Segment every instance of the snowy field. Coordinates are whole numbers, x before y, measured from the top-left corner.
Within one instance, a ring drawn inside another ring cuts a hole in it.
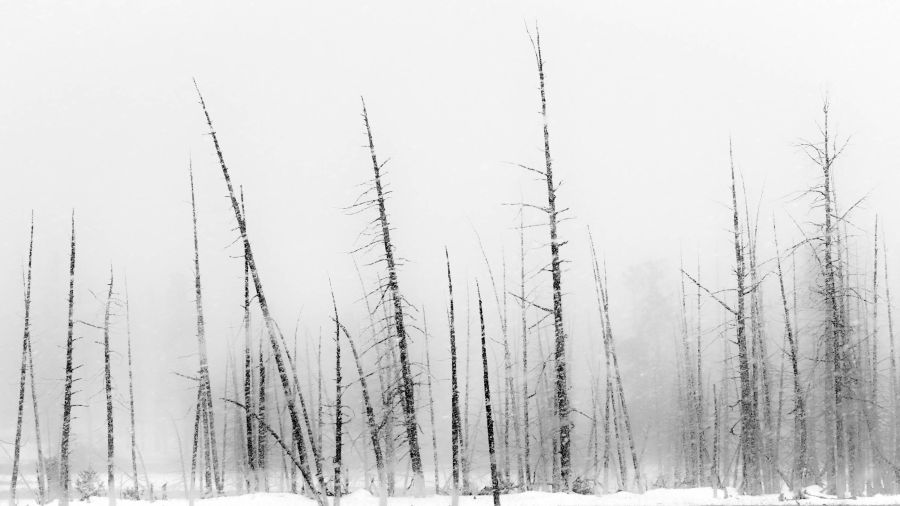
[[[822,498],[793,500],[779,500],[778,495],[722,497],[722,491],[715,497],[711,488],[690,489],[655,489],[642,494],[622,492],[600,496],[539,492],[516,493],[502,496],[501,504],[512,506],[667,505],[743,505],[764,504],[827,505],[849,504],[858,505],[900,505],[900,496],[877,496],[846,500]],[[195,504],[206,506],[241,506],[245,505],[272,506],[316,506],[314,500],[287,493],[259,493],[253,494],[196,500]],[[389,506],[450,506],[450,497],[441,495],[420,498],[394,497],[388,499]],[[357,491],[341,499],[344,506],[376,506],[379,499],[365,491]],[[481,506],[493,504],[491,496],[463,496],[458,503],[463,506]],[[159,506],[180,506],[189,504],[186,499],[171,499],[152,503]],[[90,504],[96,506],[107,506],[106,498],[93,498],[88,502],[73,501],[69,504]],[[146,501],[132,501],[120,499],[116,503],[121,506],[144,505],[150,503]],[[34,506],[34,502],[26,500],[18,502],[24,506]],[[48,504],[55,506],[59,503],[55,501]]]

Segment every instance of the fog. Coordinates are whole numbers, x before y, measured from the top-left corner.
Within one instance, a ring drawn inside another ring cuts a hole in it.
[[[876,212],[884,224],[889,251],[900,251],[893,227],[900,219],[896,154],[900,152],[900,6],[888,3],[577,2],[547,5],[536,2],[447,3],[391,2],[387,4],[268,2],[247,7],[223,2],[152,2],[0,3],[0,165],[4,178],[0,191],[0,443],[0,469],[7,473],[13,441],[23,318],[23,269],[27,256],[29,216],[34,211],[35,233],[32,336],[46,447],[58,449],[65,344],[69,219],[74,209],[77,230],[76,319],[100,326],[111,265],[118,299],[124,301],[127,282],[133,344],[138,444],[149,469],[177,471],[175,427],[187,442],[196,392],[184,375],[196,374],[197,360],[188,166],[193,165],[197,194],[200,257],[213,389],[222,393],[228,356],[240,357],[244,266],[235,220],[191,78],[200,84],[235,182],[245,191],[249,234],[274,316],[290,341],[297,332],[301,381],[320,374],[316,348],[321,333],[324,376],[332,381],[333,328],[329,279],[343,320],[363,340],[368,323],[355,261],[370,289],[381,271],[374,254],[350,254],[366,241],[358,236],[373,216],[346,212],[371,176],[359,98],[364,96],[391,190],[389,208],[397,251],[404,260],[399,279],[420,328],[428,321],[439,423],[449,426],[445,245],[453,260],[459,333],[465,337],[467,304],[471,307],[473,398],[480,400],[474,282],[483,287],[492,363],[503,360],[497,309],[480,242],[499,285],[504,258],[511,291],[519,282],[519,202],[541,203],[547,187],[516,164],[539,166],[544,162],[536,67],[526,27],[539,23],[546,65],[551,141],[561,207],[571,209],[563,226],[565,324],[569,335],[574,408],[589,411],[590,378],[603,359],[591,274],[588,227],[607,266],[613,325],[639,448],[652,461],[668,445],[680,303],[680,262],[714,288],[731,284],[729,138],[751,209],[759,202],[761,260],[772,258],[771,221],[778,221],[783,248],[802,239],[795,225],[811,220],[809,189],[821,174],[798,145],[818,136],[826,96],[839,139],[851,139],[835,174],[844,207],[866,196],[854,213],[860,244],[868,245]],[[75,415],[73,460],[99,468],[105,459],[101,333],[89,325],[77,325],[76,360],[79,364]],[[528,285],[543,306],[550,299],[546,227],[526,229]],[[113,315],[114,378],[117,401],[117,438],[127,438],[124,304]],[[711,364],[721,356],[721,310],[704,299],[705,347]],[[412,335],[412,359],[423,362],[422,333]],[[542,225],[546,217],[526,209],[525,224]],[[449,446],[448,428],[438,435],[442,450]],[[362,420],[353,416],[350,430],[359,433]],[[254,340],[263,331],[254,312]],[[517,324],[509,329],[519,351]],[[344,375],[356,378],[350,361]]]

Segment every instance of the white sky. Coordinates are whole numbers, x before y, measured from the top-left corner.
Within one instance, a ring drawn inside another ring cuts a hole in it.
[[[444,339],[442,248],[450,247],[460,282],[477,277],[488,286],[474,231],[479,231],[497,271],[504,250],[513,284],[518,267],[515,210],[500,204],[540,196],[541,185],[507,162],[542,163],[536,71],[524,23],[540,22],[547,70],[552,146],[562,205],[574,211],[562,234],[570,240],[567,309],[574,347],[589,347],[593,312],[585,229],[590,225],[608,259],[621,337],[643,354],[671,336],[639,335],[643,295],[632,283],[655,265],[666,293],[675,289],[679,251],[692,263],[699,250],[710,279],[729,274],[727,142],[733,136],[738,165],[755,200],[763,189],[762,226],[768,243],[769,215],[778,214],[785,244],[798,237],[785,218],[787,210],[803,221],[808,201],[789,202],[819,175],[796,146],[801,138],[815,138],[823,99],[828,94],[839,134],[853,138],[839,169],[838,182],[845,203],[872,192],[858,219],[868,231],[876,210],[884,220],[893,250],[900,251],[892,225],[900,221],[896,154],[900,152],[900,5],[888,2],[568,2],[542,6],[535,2],[386,2],[261,2],[251,8],[230,2],[151,2],[0,2],[0,222],[5,238],[0,247],[0,406],[14,406],[22,320],[21,282],[30,210],[36,217],[34,324],[37,370],[55,446],[65,336],[68,217],[74,207],[78,222],[77,318],[97,323],[110,262],[119,277],[128,274],[142,416],[149,457],[175,418],[184,417],[192,396],[172,371],[187,373],[194,367],[192,256],[187,166],[192,156],[198,188],[202,265],[210,343],[236,341],[243,268],[233,241],[233,218],[190,78],[196,77],[204,92],[234,178],[246,188],[251,237],[273,310],[289,333],[302,310],[301,339],[329,328],[328,275],[334,280],[339,303],[357,327],[363,323],[355,270],[348,254],[366,217],[349,217],[341,208],[351,203],[371,170],[363,144],[359,96],[366,96],[380,158],[390,158],[391,210],[399,253],[410,261],[400,275],[409,299],[426,308],[437,339]],[[77,355],[86,363],[85,395],[97,393],[100,349],[86,330]],[[0,441],[13,440],[14,411],[0,409]],[[82,434],[103,434],[100,411],[79,421]],[[124,323],[118,318],[115,346],[124,351]],[[540,248],[545,231],[531,231],[528,243]],[[676,324],[667,313],[657,317],[666,332]],[[537,249],[529,263],[538,268],[545,251]],[[213,353],[220,373],[225,346]]]

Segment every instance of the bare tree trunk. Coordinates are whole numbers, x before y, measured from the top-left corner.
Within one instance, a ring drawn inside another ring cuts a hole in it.
[[[760,446],[760,429],[754,397],[754,385],[751,380],[749,356],[744,317],[745,269],[743,250],[740,235],[739,213],[737,205],[736,187],[734,174],[733,153],[729,144],[731,164],[734,248],[735,252],[737,287],[737,309],[735,313],[736,321],[740,384],[740,402],[741,422],[740,443],[742,459],[742,487],[745,493],[758,496],[762,491],[759,454]]]
[[[229,196],[245,249],[245,256],[248,263],[265,325],[283,389],[291,422],[293,439],[296,443],[299,455],[306,450],[300,447],[302,440],[301,426],[292,394],[291,384],[285,368],[280,346],[277,337],[277,330],[270,313],[247,233],[245,222],[235,195],[228,170],[214,129],[206,106],[198,87],[195,82],[195,86],[213,142],[227,187]],[[315,491],[308,469],[301,465],[300,470],[307,484],[313,492],[318,504],[324,504],[324,500],[321,494]]]
[[[384,246],[385,256],[388,272],[388,284],[394,309],[393,324],[397,335],[400,354],[401,380],[402,393],[401,402],[404,411],[407,440],[414,479],[413,490],[414,495],[419,496],[424,492],[424,477],[418,440],[413,383],[408,356],[407,334],[404,321],[403,301],[399,286],[394,254],[394,247],[390,237],[390,230],[381,180],[381,166],[377,161],[372,133],[364,101],[363,102],[363,116],[373,165],[375,189],[376,189],[381,235]]]
[[[823,184],[821,195],[824,205],[824,229],[823,233],[824,261],[824,293],[829,325],[827,332],[827,355],[826,360],[830,366],[829,374],[832,385],[828,409],[832,414],[828,430],[831,443],[827,461],[829,486],[839,498],[845,497],[847,486],[846,473],[845,436],[845,414],[844,369],[845,353],[843,340],[842,311],[839,307],[839,298],[837,292],[837,275],[834,259],[833,242],[835,231],[832,221],[833,217],[833,196],[831,184],[832,178],[831,168],[836,154],[832,152],[831,139],[828,129],[828,102],[823,106],[824,122],[822,131],[824,140],[822,147],[809,145],[817,154],[817,161],[823,173]]]
[[[530,442],[529,400],[528,387],[528,336],[526,295],[525,290],[525,258],[524,235],[524,214],[520,214],[520,292],[522,339],[522,355],[523,363],[522,370],[523,374],[522,379],[523,430],[524,442],[524,463],[525,467],[523,488],[527,491],[531,489],[532,477],[531,467]]]
[[[387,493],[385,473],[385,465],[379,438],[379,430],[375,418],[374,410],[368,388],[366,377],[363,370],[355,344],[346,328],[341,324],[341,328],[350,345],[360,380],[366,414],[366,418],[376,463],[376,467],[379,483],[379,504],[383,506],[387,504]]]
[[[611,325],[609,310],[609,299],[607,285],[605,281],[605,264],[602,278],[592,236],[591,239],[591,246],[595,284],[599,308],[604,325],[603,332],[606,354],[608,377],[607,388],[612,399],[614,420],[619,420],[615,413],[615,402],[618,401],[621,418],[629,447],[634,475],[635,484],[639,491],[643,491],[644,487],[639,460],[624,393]],[[624,485],[624,469],[626,465],[620,456],[620,465],[623,469],[623,487]]]
[[[300,383],[298,377],[295,357],[292,357],[288,350],[287,344],[283,336],[279,331],[279,336],[281,343],[285,348],[285,352],[288,366],[291,372],[294,383],[297,387],[294,393],[300,402],[302,418],[306,427],[314,460],[316,463],[316,478],[322,490],[326,490],[326,485],[322,463],[322,449],[315,442],[315,438],[302,391],[299,388]],[[293,445],[304,449],[302,453],[298,452],[299,464],[303,467],[308,467],[304,441],[295,441]]]
[[[311,444],[320,448],[323,446],[324,418],[325,397],[323,384],[324,378],[322,367],[323,363],[322,358],[322,334],[320,329],[318,338],[317,355],[318,372],[317,385],[317,412],[315,437]],[[321,460],[318,456],[314,456],[317,471],[321,465]]]
[[[706,458],[707,453],[704,424],[705,413],[705,408],[703,396],[704,385],[702,370],[702,351],[703,347],[702,340],[701,309],[701,291],[698,285],[696,294],[697,312],[696,330],[697,334],[697,364],[696,387],[696,414],[698,433],[698,462],[699,466],[698,477],[699,481],[698,485],[705,486],[708,482],[705,477],[707,466]],[[700,281],[700,262],[698,256],[697,271],[697,280]]]
[[[266,381],[266,364],[263,353],[262,343],[260,343],[258,361],[258,386],[257,409],[259,422],[263,424],[267,424],[267,404]],[[258,440],[256,445],[258,466],[262,475],[263,489],[265,492],[269,492],[268,459],[268,455],[267,431],[258,431]]]
[[[195,481],[198,464],[199,447],[201,442],[201,434],[200,429],[201,413],[203,409],[202,396],[202,389],[198,383],[198,392],[197,401],[195,407],[195,416],[192,442],[191,467],[189,501],[192,502],[195,494]]]
[[[114,432],[110,354],[110,318],[113,290],[113,273],[111,267],[110,272],[109,288],[104,319],[104,379],[106,398],[107,442],[107,469],[108,475],[107,479],[109,504],[115,506],[117,497],[115,478],[114,457]]]
[[[552,286],[555,345],[555,364],[556,372],[555,385],[556,409],[558,421],[560,472],[561,485],[564,490],[570,489],[571,449],[570,434],[571,430],[570,409],[568,394],[567,373],[568,368],[565,347],[566,337],[563,322],[560,246],[557,230],[559,212],[556,207],[556,186],[553,181],[552,162],[550,151],[547,105],[545,86],[544,63],[542,58],[539,31],[536,31],[536,37],[533,43],[539,78],[544,146],[545,169],[543,173],[546,180],[548,204],[545,210],[549,218]]]
[[[427,320],[424,320],[424,327],[425,348],[426,356],[426,379],[429,398],[429,410],[431,427],[434,481],[435,494],[440,494],[439,471],[435,420],[434,411],[434,400],[432,384],[432,372],[430,360],[430,354],[428,340]],[[424,308],[423,310],[423,319],[424,317]]]
[[[30,346],[30,302],[31,278],[33,251],[33,236],[34,228],[32,215],[30,228],[29,251],[25,289],[25,304],[24,327],[22,346],[17,417],[17,426],[15,439],[12,471],[10,486],[9,503],[13,506],[17,505],[16,490],[19,468],[25,397],[27,364]]]
[[[457,506],[459,502],[460,472],[459,466],[460,440],[460,417],[457,369],[457,355],[455,325],[455,310],[453,294],[453,287],[449,254],[445,246],[445,254],[447,265],[448,288],[449,298],[449,329],[451,360],[451,441],[452,455],[451,496],[451,506]]]
[[[257,432],[255,429],[253,385],[253,375],[250,310],[250,284],[249,263],[247,259],[246,244],[244,250],[244,317],[243,321],[244,327],[244,393],[246,437],[247,462],[250,473],[253,477],[253,491],[259,491],[260,479],[257,467],[257,451],[255,441]],[[244,197],[242,187],[240,192],[242,213],[246,224],[246,209],[244,205]]]
[[[340,506],[342,493],[341,473],[342,469],[342,434],[343,430],[342,423],[342,382],[341,369],[340,322],[336,304],[334,301],[334,294],[332,289],[332,299],[334,306],[334,317],[336,326],[335,331],[335,373],[336,377],[335,416],[335,446],[334,469],[334,497],[333,506]]]
[[[73,329],[74,325],[74,284],[75,262],[75,228],[73,211],[72,215],[69,272],[68,315],[66,350],[65,384],[64,389],[62,428],[60,448],[60,465],[59,474],[60,484],[62,488],[60,502],[60,506],[69,506],[69,489],[70,485],[69,474],[69,450],[72,398],[72,392],[74,369],[73,363],[74,341]],[[11,504],[15,503],[12,497]]]
[[[463,421],[460,432],[461,453],[460,466],[462,486],[463,493],[469,493],[471,488],[469,472],[470,471],[469,448],[470,443],[469,438],[471,437],[469,419],[470,379],[471,335],[471,304],[469,287],[467,285],[466,290],[466,357],[465,366],[466,388],[464,396]]]
[[[789,346],[789,355],[793,380],[794,398],[795,406],[793,410],[794,414],[794,456],[795,460],[792,475],[796,477],[799,487],[804,487],[809,478],[808,437],[807,432],[806,407],[799,370],[799,348],[797,340],[794,334],[789,312],[778,245],[777,232],[773,227],[773,236],[776,248],[776,257],[780,291],[784,310],[785,330]]]
[[[878,286],[878,220],[876,215],[874,235],[874,256],[872,297],[873,311],[873,327],[871,335],[872,345],[872,354],[871,358],[872,368],[871,401],[865,404],[868,410],[867,418],[872,425],[869,436],[870,443],[876,447],[882,444],[880,433],[880,417],[876,408],[881,406],[879,395],[879,364],[878,341],[879,334],[878,329],[879,325],[878,314],[879,297]],[[879,464],[874,449],[871,453],[871,462],[873,477],[872,481],[874,488],[873,492],[881,492],[882,490],[879,468]]]
[[[212,401],[212,395],[208,367],[207,351],[202,301],[201,275],[200,275],[196,204],[192,168],[190,167],[190,179],[193,225],[196,312],[200,367],[200,382],[203,393],[203,399],[206,405],[204,410],[207,415],[203,419],[204,425],[203,429],[210,442],[210,451],[212,470],[215,481],[217,495],[223,493],[223,485],[219,477],[219,466],[215,436],[214,411]]]
[[[135,415],[134,402],[133,373],[130,322],[130,305],[128,295],[127,280],[126,278],[125,285],[126,328],[127,338],[127,347],[129,375],[129,400],[130,422],[130,436],[131,450],[132,470],[134,478],[134,482],[135,494],[140,498],[140,491],[137,466],[136,449]]]
[[[894,462],[900,462],[900,433],[898,433],[897,424],[900,423],[900,403],[898,403],[897,368],[892,311],[892,304],[890,288],[890,280],[888,270],[888,261],[887,243],[886,240],[883,250],[885,267],[884,271],[886,303],[887,307],[889,346],[890,350],[891,400],[890,404],[892,420],[891,426],[892,430],[891,454]],[[898,484],[895,479],[894,491],[896,491]]]
[[[479,314],[481,333],[481,345],[485,407],[487,430],[488,444],[490,463],[492,485],[493,505],[500,506],[500,501],[499,476],[498,474],[494,440],[494,428],[490,392],[489,374],[486,344],[486,336],[483,312],[482,297],[481,299],[480,288],[477,288],[479,308]]]

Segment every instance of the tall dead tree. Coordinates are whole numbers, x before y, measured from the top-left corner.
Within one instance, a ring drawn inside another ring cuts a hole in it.
[[[12,473],[10,481],[10,488],[9,501],[11,505],[17,505],[16,491],[19,469],[19,463],[21,451],[21,444],[25,398],[26,376],[30,344],[30,315],[32,260],[33,256],[33,235],[34,229],[33,214],[30,227],[29,249],[24,299],[25,310],[24,317],[24,328],[22,344],[17,419],[17,425],[14,446]]]
[[[246,227],[223,155],[204,100],[195,80],[194,84],[205,117],[228,191],[229,197],[245,249],[245,254],[253,281],[255,291],[260,307],[272,350],[284,394],[291,423],[293,440],[297,447],[298,454],[302,454],[306,451],[303,445],[302,429],[292,392],[293,392],[278,339],[278,334],[274,320],[271,316],[253,254]],[[300,471],[307,485],[314,495],[317,503],[324,504],[323,492],[318,492],[314,486],[308,470],[305,466],[301,466]]]
[[[555,380],[555,409],[558,420],[559,455],[561,487],[567,491],[570,486],[571,462],[571,426],[567,376],[568,366],[566,358],[566,337],[563,316],[560,248],[563,243],[558,238],[558,216],[566,209],[558,210],[556,204],[558,185],[554,183],[551,154],[545,83],[544,61],[542,57],[539,30],[536,30],[532,43],[538,71],[543,129],[543,146],[545,165],[545,170],[529,169],[541,175],[546,180],[547,194],[547,206],[538,208],[548,215],[550,238],[550,253],[551,257],[550,270],[552,280],[554,332],[555,342],[554,350]]]
[[[890,286],[890,280],[888,270],[888,261],[887,242],[886,240],[883,248],[884,262],[884,276],[885,294],[887,310],[889,345],[891,383],[890,381],[891,400],[890,404],[892,420],[891,426],[892,442],[891,451],[889,454],[893,456],[893,461],[896,462],[900,461],[900,432],[897,428],[897,425],[900,420],[900,402],[898,402],[898,387],[896,350],[895,348],[892,304]]]
[[[207,349],[202,299],[202,290],[199,257],[199,248],[196,204],[192,166],[189,169],[190,181],[193,228],[195,287],[196,326],[199,352],[199,374],[200,386],[203,397],[202,401],[205,405],[201,413],[204,434],[209,438],[211,463],[217,494],[223,494],[223,483],[220,477],[219,468],[218,451],[216,447],[216,436],[214,414],[208,366]]]
[[[334,496],[333,506],[339,506],[341,501],[342,491],[342,481],[341,477],[342,465],[342,435],[343,437],[342,402],[341,349],[340,338],[341,326],[333,291],[332,289],[332,299],[334,307],[335,334],[335,425],[334,442],[335,446],[334,469],[334,488],[333,492]]]
[[[106,399],[107,445],[107,489],[110,505],[115,506],[117,497],[115,477],[114,454],[115,454],[114,437],[112,386],[110,354],[110,321],[113,291],[113,272],[111,266],[107,301],[105,309],[103,333],[104,353],[104,380]]]
[[[257,409],[258,420],[260,424],[267,425],[267,404],[266,381],[266,363],[263,352],[263,345],[260,341],[258,356],[258,366],[257,370],[258,378],[257,382],[258,386]],[[268,455],[267,431],[260,430],[257,435],[258,438],[256,443],[257,453],[257,461],[258,467],[262,475],[263,489],[267,493],[269,490],[269,484],[267,463]]]
[[[366,415],[366,421],[373,450],[376,462],[376,469],[378,478],[379,494],[379,504],[383,506],[387,504],[387,492],[385,474],[385,466],[384,459],[379,437],[379,427],[376,421],[373,407],[366,379],[367,377],[362,368],[360,358],[353,340],[345,326],[341,325],[341,329],[350,345],[357,371],[360,381]]]
[[[493,504],[496,506],[500,506],[500,492],[499,475],[497,467],[497,461],[495,453],[495,443],[494,426],[491,401],[486,338],[486,334],[481,293],[476,281],[476,289],[478,297],[480,327],[481,331],[481,349],[483,373],[483,379],[484,397],[487,432],[492,488]]]
[[[430,358],[430,350],[428,338],[427,319],[424,322],[424,334],[426,361],[426,381],[429,399],[429,417],[431,425],[432,447],[434,482],[435,494],[440,494],[438,455],[437,447],[436,428],[434,412],[434,399],[432,383],[432,372]]]
[[[64,386],[62,423],[60,443],[60,453],[59,476],[61,489],[60,506],[69,506],[69,489],[70,485],[69,474],[69,449],[71,422],[72,390],[74,379],[73,353],[74,349],[74,285],[75,263],[75,223],[73,210],[71,222],[70,257],[69,266],[68,317],[66,347],[65,381]]]
[[[252,359],[252,343],[250,313],[250,282],[249,263],[247,259],[246,244],[244,250],[244,315],[243,319],[244,331],[244,393],[247,466],[253,478],[253,490],[259,491],[259,475],[257,469],[257,450],[255,442],[256,437],[255,416],[255,403],[253,393],[254,379]],[[240,190],[242,214],[246,222],[246,209],[244,203],[243,189]]]
[[[451,359],[451,448],[452,452],[451,501],[452,506],[457,506],[459,501],[460,473],[459,465],[460,441],[460,420],[459,393],[457,373],[457,354],[455,324],[455,310],[453,294],[453,287],[449,254],[445,246],[445,255],[447,266],[449,309],[449,332]]]
[[[609,298],[605,272],[605,263],[602,275],[593,240],[589,233],[591,244],[592,263],[596,294],[603,327],[602,333],[605,352],[607,376],[607,400],[609,409],[605,417],[608,425],[610,414],[612,418],[612,423],[616,433],[616,442],[621,480],[624,487],[626,464],[622,444],[622,439],[627,439],[634,475],[635,484],[639,491],[643,491],[643,482],[638,454],[625,398],[612,329],[609,308]],[[609,445],[607,431],[607,450]],[[620,432],[625,432],[622,438]]]
[[[832,182],[834,162],[844,148],[838,149],[829,131],[829,105],[827,99],[823,106],[824,122],[821,131],[823,139],[821,143],[804,143],[807,153],[822,171],[823,179],[821,187],[815,190],[823,208],[824,217],[821,237],[824,257],[823,267],[825,307],[828,315],[828,327],[826,333],[826,357],[828,378],[832,386],[826,406],[829,423],[827,428],[829,443],[829,451],[826,461],[828,482],[832,492],[842,498],[847,494],[847,461],[845,451],[845,421],[847,413],[845,330],[843,326],[843,310],[838,292],[838,282],[840,277],[835,259],[834,238],[840,233],[834,223],[835,215]]]
[[[37,491],[39,504],[47,503],[48,486],[46,469],[41,436],[40,419],[35,380],[32,339],[29,331],[28,345],[28,367],[31,396],[35,429],[35,441],[37,453],[37,474],[36,478],[38,489]],[[28,279],[26,282],[26,287],[28,303],[30,306],[31,292],[30,294],[31,282],[31,266],[29,265]],[[33,216],[32,218],[32,242],[33,240]]]
[[[736,342],[738,349],[738,362],[739,384],[738,402],[740,410],[740,429],[738,454],[741,460],[741,486],[744,493],[755,495],[762,493],[761,452],[761,432],[758,411],[756,385],[751,374],[751,352],[747,337],[745,315],[745,296],[756,287],[747,288],[746,279],[748,275],[744,253],[745,249],[742,241],[736,185],[732,144],[729,139],[729,157],[730,163],[733,243],[735,258],[736,293],[737,303],[735,308],[726,303],[684,271],[684,275],[704,291],[734,317],[736,330]]]
[[[801,488],[805,485],[810,475],[808,452],[808,443],[806,405],[799,370],[799,346],[793,330],[784,284],[784,280],[778,244],[777,233],[773,225],[773,234],[776,250],[776,263],[784,314],[785,332],[789,347],[787,351],[790,359],[794,394],[794,438],[793,447],[794,459],[792,475]]]
[[[132,346],[130,320],[130,304],[128,295],[127,278],[125,284],[126,333],[127,337],[127,351],[129,382],[129,396],[130,430],[131,458],[134,483],[134,491],[140,498],[140,490],[138,476],[136,452],[135,408],[134,403],[133,373],[132,352]]]
[[[742,461],[742,487],[745,493],[758,496],[762,491],[760,460],[760,446],[761,440],[758,413],[756,408],[754,384],[750,374],[750,362],[745,321],[746,267],[741,237],[732,147],[729,140],[729,151],[731,174],[731,186],[733,218],[733,228],[737,289],[737,310],[728,309],[735,315],[738,353],[740,384],[740,417],[741,421],[740,442],[740,449]]]
[[[525,490],[530,490],[532,481],[530,432],[528,376],[528,337],[527,310],[525,284],[524,212],[520,216],[520,288],[519,299],[521,310],[522,352],[522,398],[524,453],[523,457],[524,465],[524,481],[523,486]]]
[[[374,173],[374,183],[380,228],[380,235],[384,248],[384,257],[388,272],[387,289],[390,293],[393,310],[393,325],[397,338],[400,358],[401,390],[401,403],[405,418],[406,435],[414,481],[413,489],[414,495],[422,495],[424,486],[424,477],[418,440],[413,380],[410,368],[408,349],[408,338],[404,321],[403,298],[400,290],[393,244],[390,235],[390,229],[381,177],[382,164],[378,164],[371,127],[364,100],[362,104],[363,116]]]

